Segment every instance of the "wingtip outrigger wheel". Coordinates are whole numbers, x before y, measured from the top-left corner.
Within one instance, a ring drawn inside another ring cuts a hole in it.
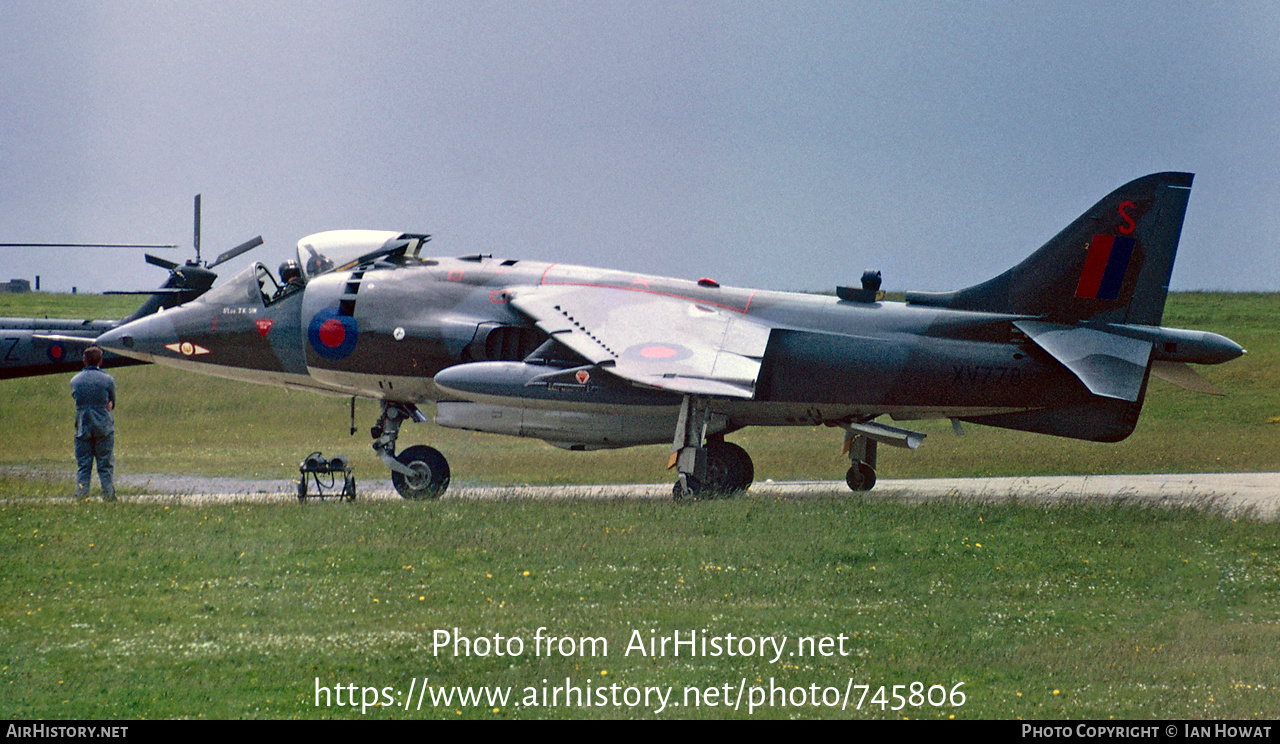
[[[846,483],[851,490],[855,492],[862,492],[869,491],[875,486],[876,480],[876,473],[874,467],[865,462],[857,462],[848,469],[846,476]]]
[[[891,426],[868,419],[861,421],[846,421],[842,425],[845,431],[843,452],[849,456],[851,466],[846,475],[846,483],[854,492],[871,490],[876,482],[877,444],[881,443],[901,448],[914,450],[919,447],[927,435],[923,433]]]
[[[870,491],[876,484],[877,441],[863,434],[857,433],[851,426],[847,426],[843,452],[848,455],[851,465],[846,474],[846,484],[854,492]]]

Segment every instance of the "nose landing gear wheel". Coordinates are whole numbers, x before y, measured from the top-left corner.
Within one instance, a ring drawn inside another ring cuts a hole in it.
[[[447,489],[450,479],[450,473],[447,461],[441,453],[433,448],[423,445],[416,445],[405,449],[396,456],[396,460],[413,471],[413,475],[392,471],[392,483],[403,498],[409,500],[436,499]]]

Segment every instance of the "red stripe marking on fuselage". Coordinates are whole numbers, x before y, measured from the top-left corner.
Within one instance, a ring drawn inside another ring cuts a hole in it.
[[[610,289],[669,297],[688,301],[696,304],[716,307],[744,314],[748,311],[746,307],[736,307],[706,300],[692,296],[639,288],[632,286],[609,285],[578,282],[549,282],[543,281],[544,286],[573,286]],[[750,297],[747,304],[749,307]],[[754,291],[751,296],[754,297]]]

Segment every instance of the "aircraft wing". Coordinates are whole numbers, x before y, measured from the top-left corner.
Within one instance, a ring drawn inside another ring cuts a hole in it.
[[[534,320],[537,326],[586,359],[631,382],[680,393],[752,399],[771,327],[734,310],[671,295],[623,288],[573,285],[520,288],[513,293],[511,305]]]

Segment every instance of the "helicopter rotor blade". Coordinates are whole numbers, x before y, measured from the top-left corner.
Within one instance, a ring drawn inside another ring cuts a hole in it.
[[[182,288],[158,288],[150,290],[108,290],[101,293],[106,295],[180,295],[190,290]]]
[[[23,247],[46,248],[134,248],[159,249],[168,249],[180,247],[175,244],[118,244],[96,243],[0,243],[0,247]]]
[[[145,254],[145,259],[147,263],[172,271],[178,268],[179,264],[150,254]]]
[[[258,246],[263,244],[264,240],[260,235],[219,255],[213,262],[206,265],[206,269],[211,269],[229,260],[249,251]]]
[[[194,198],[194,220],[193,243],[196,254],[196,263],[199,263],[201,258],[201,195],[197,194]]]

